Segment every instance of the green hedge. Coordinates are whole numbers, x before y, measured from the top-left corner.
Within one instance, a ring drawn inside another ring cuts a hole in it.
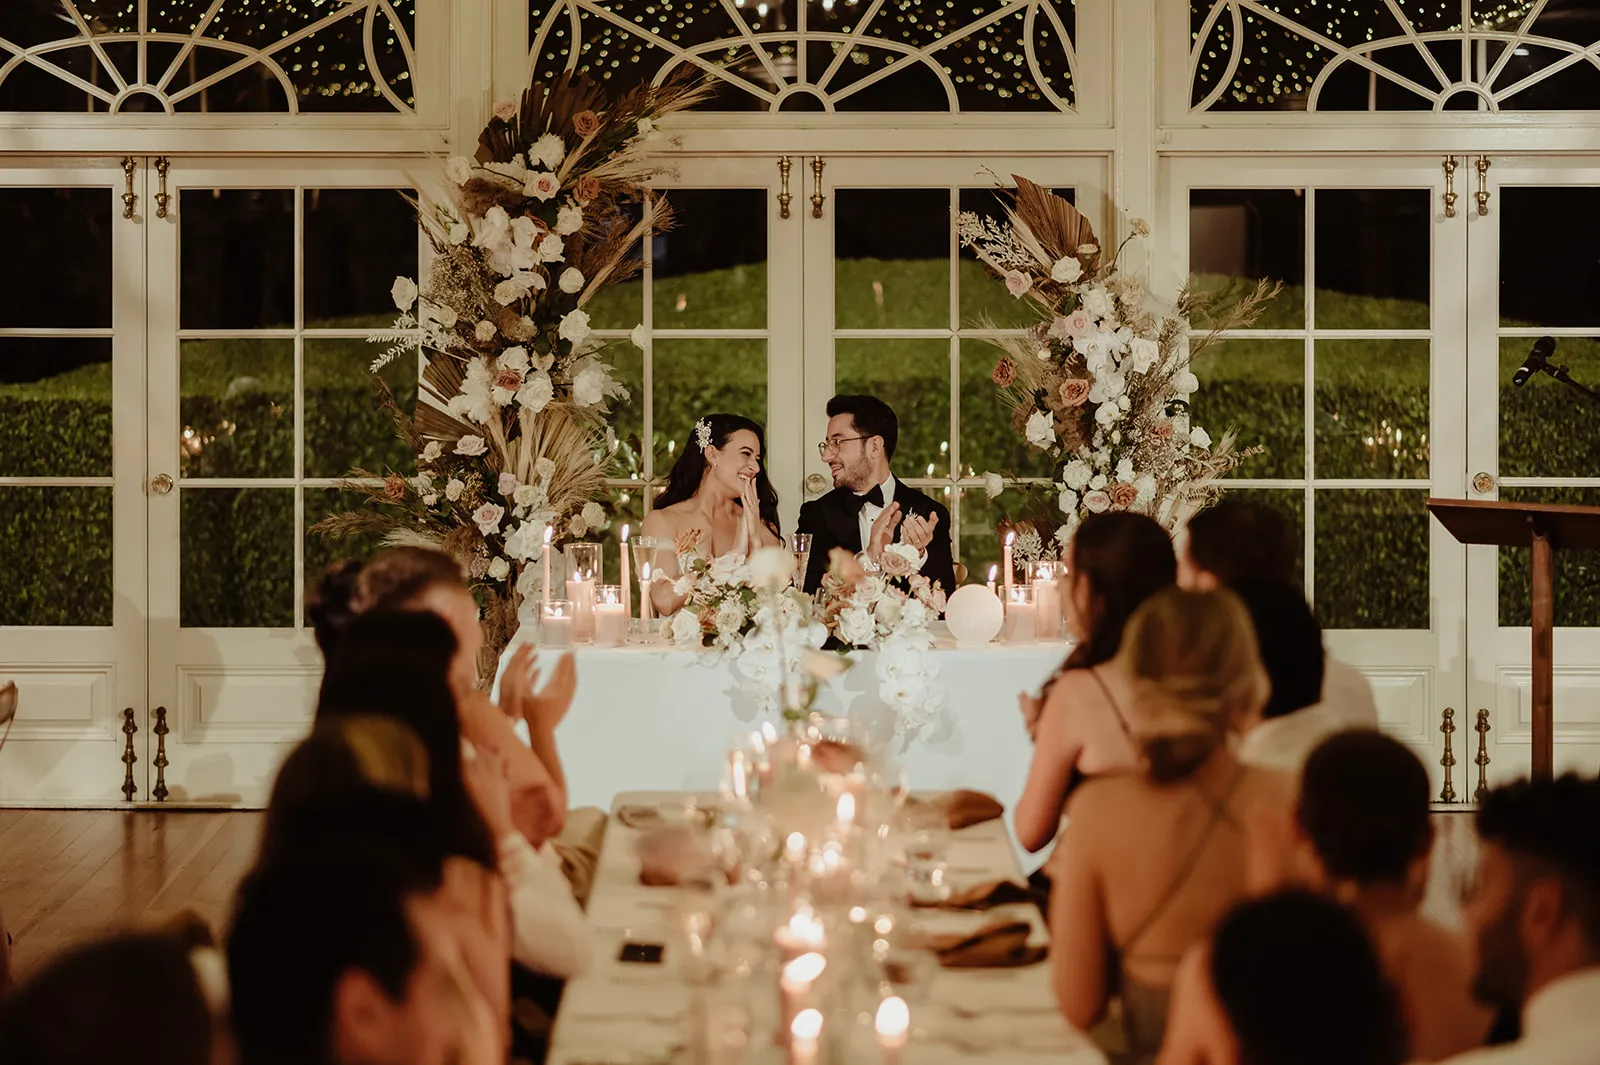
[[[182,489],[181,604],[186,624],[285,626],[293,621],[295,537],[323,515],[352,505],[339,492],[307,488],[301,530],[294,527],[294,489]],[[1318,347],[1313,441],[1320,477],[1426,478],[1429,369],[1425,347],[1414,341],[1340,341]],[[1317,493],[1316,599],[1329,627],[1425,627],[1429,621],[1428,522],[1421,490],[1328,490]],[[110,490],[98,488],[0,488],[0,536],[8,563],[0,582],[0,624],[106,624],[111,604]],[[182,466],[187,477],[284,477],[293,474],[293,364],[279,350],[252,340],[185,341],[179,413],[203,444]],[[1195,368],[1202,381],[1194,418],[1217,435],[1230,424],[1266,450],[1239,472],[1254,479],[1304,476],[1304,366],[1302,341],[1232,340]],[[109,475],[111,428],[109,366],[99,364],[28,385],[0,384],[0,476]],[[304,370],[306,475],[337,477],[353,466],[407,468],[410,462],[377,406],[366,367],[377,349],[360,341],[307,341]],[[950,411],[949,346],[944,340],[839,341],[838,388],[877,392],[902,418],[901,470],[947,476]],[[697,417],[715,409],[761,414],[769,405],[763,341],[657,340],[654,451],[660,476]],[[1554,381],[1501,390],[1501,469],[1506,475],[1592,473],[1592,418]],[[997,353],[981,341],[963,339],[960,351],[962,471],[1049,475],[1049,463],[1022,442],[987,378]],[[860,321],[876,307],[861,295],[885,277],[889,320],[919,294],[934,305],[923,321],[948,313],[948,275],[943,263],[840,262],[840,294]],[[1050,501],[1010,490],[992,503],[979,489],[966,494],[959,550],[979,577],[995,555],[994,524]],[[1600,619],[1600,566],[1594,553],[1562,554],[1557,586],[1558,622],[1593,625]],[[1015,321],[1016,306],[972,264],[963,262],[961,320]],[[642,356],[625,343],[612,350],[620,374],[636,394],[616,415],[634,469],[640,469]],[[735,269],[673,280],[695,306],[752,298],[748,274]],[[1415,321],[1416,309],[1319,292],[1319,310],[1349,324]],[[1501,616],[1507,624],[1527,621],[1526,559],[1501,553]],[[597,325],[623,329],[638,320],[639,285],[632,283],[609,290],[594,309]],[[304,573],[313,574],[334,557],[366,552],[373,544],[331,544],[311,536],[304,541]],[[1560,353],[1580,379],[1600,382],[1600,345],[1564,341]],[[414,366],[395,364],[385,375],[405,402],[415,402]],[[639,522],[639,491],[621,490],[612,499],[617,521]],[[1252,490],[1304,520],[1304,492]],[[1289,325],[1300,295],[1291,291],[1261,325]],[[1502,383],[1521,360],[1519,341],[1504,345]],[[1547,492],[1538,498],[1600,502],[1600,493]]]

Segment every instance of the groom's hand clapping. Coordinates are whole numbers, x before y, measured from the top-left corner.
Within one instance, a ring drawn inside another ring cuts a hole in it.
[[[926,551],[928,546],[932,542],[938,521],[938,514],[932,513],[925,518],[914,514],[906,519],[901,530],[901,541],[921,551]]]
[[[869,558],[875,561],[879,559],[885,547],[894,541],[895,533],[900,524],[902,512],[899,503],[891,502],[875,519],[871,528],[867,552]]]

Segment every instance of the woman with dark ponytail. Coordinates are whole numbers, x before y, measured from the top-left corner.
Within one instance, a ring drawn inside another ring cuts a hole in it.
[[[670,474],[667,486],[643,524],[641,534],[674,548],[658,550],[653,574],[664,579],[652,587],[652,601],[657,612],[666,615],[681,608],[684,597],[675,594],[669,581],[680,575],[679,556],[702,554],[713,558],[734,555],[747,556],[758,548],[781,545],[777,498],[764,465],[764,434],[760,424],[738,415],[714,414],[698,419]]]

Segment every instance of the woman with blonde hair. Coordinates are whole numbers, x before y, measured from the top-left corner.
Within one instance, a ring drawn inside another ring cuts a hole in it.
[[[1249,847],[1245,829],[1258,808],[1286,803],[1290,784],[1278,774],[1241,765],[1230,750],[1229,737],[1240,721],[1260,712],[1270,691],[1249,616],[1237,598],[1228,591],[1185,592],[1172,587],[1149,598],[1128,621],[1114,664],[1131,688],[1129,727],[1141,761],[1139,773],[1094,779],[1073,794],[1050,868],[1054,884],[1050,905],[1053,978],[1059,1008],[1071,1023],[1086,1031],[1104,1018],[1112,998],[1120,998],[1128,1061],[1151,1062],[1162,1043],[1171,988],[1179,960],[1245,892]]]

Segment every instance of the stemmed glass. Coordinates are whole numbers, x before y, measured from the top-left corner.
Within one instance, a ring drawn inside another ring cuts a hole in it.
[[[803,586],[809,565],[809,558],[813,541],[812,533],[793,533],[789,539],[789,545],[796,561],[796,572],[795,583]]]

